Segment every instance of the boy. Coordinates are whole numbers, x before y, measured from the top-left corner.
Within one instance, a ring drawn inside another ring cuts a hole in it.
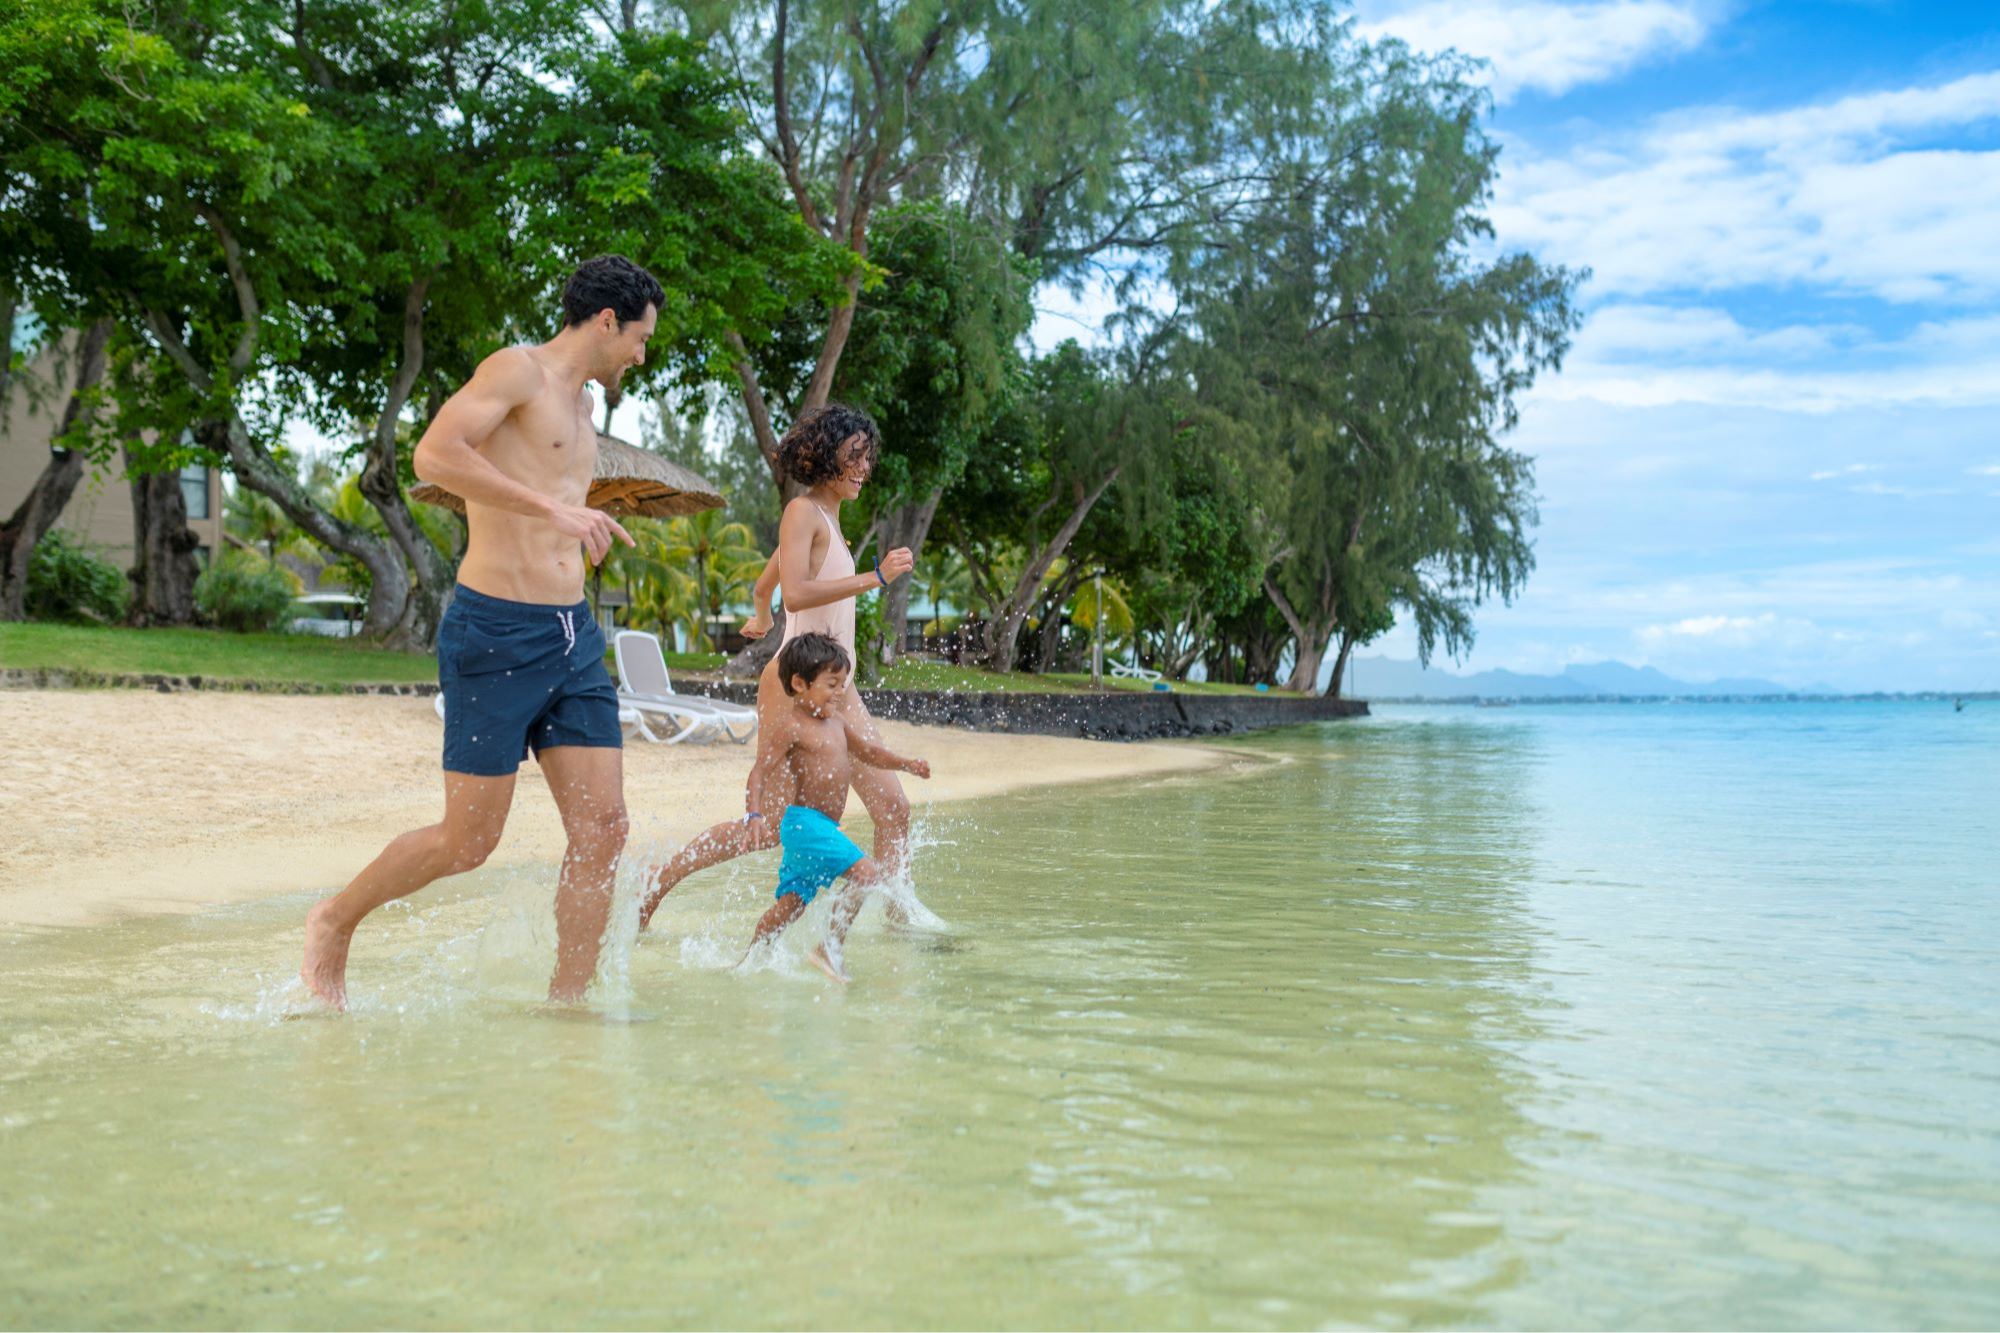
[[[786,643],[777,658],[779,681],[795,706],[778,709],[772,723],[763,727],[759,753],[746,784],[746,822],[761,819],[765,784],[773,779],[789,785],[790,796],[778,832],[784,855],[775,903],[757,925],[750,950],[771,940],[803,912],[820,891],[845,875],[849,887],[832,911],[826,941],[808,954],[808,961],[836,982],[847,983],[843,954],[844,938],[861,905],[863,890],[881,880],[882,868],[839,830],[856,759],[873,767],[907,772],[927,780],[931,773],[925,760],[902,758],[863,737],[835,706],[847,685],[850,664],[844,648],[827,635],[807,632]]]

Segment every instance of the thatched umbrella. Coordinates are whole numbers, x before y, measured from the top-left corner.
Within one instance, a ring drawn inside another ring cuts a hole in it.
[[[599,431],[597,462],[586,504],[616,517],[637,516],[660,518],[680,516],[721,507],[726,503],[711,482],[669,460]],[[434,484],[421,482],[409,490],[410,498],[463,513],[463,499]]]

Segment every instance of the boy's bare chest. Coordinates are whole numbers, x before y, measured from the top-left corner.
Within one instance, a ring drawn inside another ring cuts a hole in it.
[[[847,749],[842,727],[836,720],[826,719],[812,722],[801,728],[794,749],[795,758],[804,765],[820,771],[848,761]]]

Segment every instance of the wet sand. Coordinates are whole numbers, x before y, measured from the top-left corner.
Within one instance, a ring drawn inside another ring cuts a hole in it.
[[[427,698],[50,690],[0,694],[0,926],[37,927],[95,924],[137,915],[186,912],[278,894],[337,890],[397,833],[435,821],[442,812],[441,727]],[[914,805],[993,795],[1022,787],[1196,771],[1229,763],[1227,751],[1187,743],[1124,744],[922,727],[884,722],[886,744],[932,762],[933,781],[905,780]],[[719,819],[738,814],[754,744],[659,746],[638,742],[626,746],[626,791],[633,829],[628,855],[659,853]],[[537,765],[524,763],[506,836],[493,862],[544,862],[553,868],[563,845],[560,824]],[[850,804],[849,828],[865,818],[858,799]]]

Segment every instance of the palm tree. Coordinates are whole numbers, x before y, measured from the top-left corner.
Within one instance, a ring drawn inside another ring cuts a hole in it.
[[[673,625],[689,625],[691,638],[698,629],[701,610],[695,582],[677,556],[669,522],[635,517],[622,521],[635,542],[631,547],[614,544],[598,574],[626,592],[628,606],[627,619],[632,628],[652,630],[671,646]]]
[[[311,550],[309,539],[286,515],[273,499],[239,484],[231,489],[225,499],[224,525],[228,535],[247,547],[260,547],[267,562],[274,562],[279,553],[299,554],[302,548]]]
[[[975,593],[971,570],[961,555],[942,541],[929,543],[914,572],[915,581],[935,615],[941,620],[944,606],[948,603],[963,613],[969,610]]]
[[[727,602],[751,588],[767,562],[750,528],[743,523],[726,521],[723,510],[714,509],[670,520],[662,537],[661,559],[689,571],[696,592],[697,630],[709,639],[713,651],[722,651],[718,638],[709,628],[720,617]]]

